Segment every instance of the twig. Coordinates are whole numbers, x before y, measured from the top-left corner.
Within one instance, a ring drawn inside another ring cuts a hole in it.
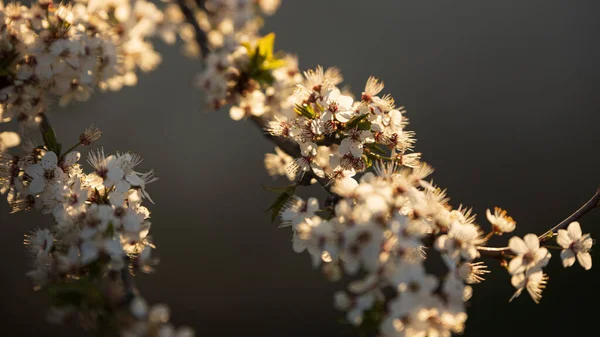
[[[207,37],[206,32],[202,30],[197,21],[193,12],[188,5],[186,0],[177,0],[177,2],[188,23],[189,23],[194,27],[196,41],[201,51],[201,57],[204,58],[208,55],[209,51]],[[204,8],[203,1],[197,1],[197,6],[200,8]]]
[[[550,229],[538,237],[541,243],[554,236],[555,233],[560,229],[567,227],[570,223],[578,220],[595,208],[600,207],[600,187],[591,198],[575,212],[555,226]],[[482,246],[477,248],[481,255],[485,257],[500,258],[511,252],[509,247],[486,247]]]

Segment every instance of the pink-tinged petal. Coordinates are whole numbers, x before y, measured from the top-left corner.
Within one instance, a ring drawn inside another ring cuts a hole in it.
[[[587,270],[591,269],[592,265],[592,259],[590,253],[586,252],[579,252],[577,255],[577,259],[580,265],[586,270]]]
[[[527,253],[528,249],[525,243],[521,238],[517,237],[512,237],[509,241],[509,247],[514,253],[519,254],[523,254]]]
[[[52,152],[47,152],[42,159],[41,164],[42,168],[46,170],[54,169],[57,165],[58,159],[56,153]]]
[[[29,190],[30,194],[34,194],[33,195],[41,193],[44,190],[45,186],[45,179],[42,177],[35,177],[31,182],[29,186]]]
[[[524,236],[524,241],[529,250],[534,251],[535,251],[540,248],[538,236],[534,234],[528,234]]]
[[[74,164],[80,159],[81,155],[78,151],[68,153],[65,157],[64,162],[66,166],[70,166]]]
[[[575,259],[575,255],[571,249],[566,249],[562,251],[561,254],[562,263],[565,268],[568,267],[572,266],[575,262],[576,258]]]
[[[30,166],[25,170],[25,173],[32,178],[40,178],[44,176],[44,169],[39,164],[35,164]]]
[[[557,242],[562,248],[569,248],[569,247],[573,241],[569,236],[567,230],[561,229],[558,230],[557,239],[556,238]]]
[[[514,275],[517,274],[521,273],[526,269],[523,265],[523,258],[522,256],[518,256],[514,258],[509,262],[508,269],[509,273]]]
[[[573,222],[568,226],[567,231],[570,237],[575,241],[582,237],[582,231],[579,223],[577,222]]]

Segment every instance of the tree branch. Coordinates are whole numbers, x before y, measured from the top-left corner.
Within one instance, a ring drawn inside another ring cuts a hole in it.
[[[210,51],[208,47],[207,35],[200,27],[195,17],[195,15],[188,5],[186,0],[177,0],[177,2],[188,23],[189,23],[194,27],[196,41],[201,51],[201,57],[205,59]],[[204,3],[206,1],[196,1],[199,8],[205,8]]]
[[[550,229],[538,237],[541,243],[554,236],[557,231],[566,227],[572,222],[577,221],[592,210],[600,207],[600,187],[591,198],[575,212],[555,226]],[[510,247],[486,247],[482,246],[477,248],[481,255],[485,257],[500,258],[509,253],[510,251]]]

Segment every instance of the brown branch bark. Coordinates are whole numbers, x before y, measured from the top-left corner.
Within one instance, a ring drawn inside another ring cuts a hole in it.
[[[206,33],[200,27],[195,17],[194,13],[188,4],[188,1],[184,0],[177,0],[177,2],[188,23],[189,23],[193,26],[195,33],[195,38],[198,45],[201,51],[201,57],[204,58],[208,55],[209,51],[207,37]],[[197,1],[197,6],[200,8],[204,8],[204,1]]]

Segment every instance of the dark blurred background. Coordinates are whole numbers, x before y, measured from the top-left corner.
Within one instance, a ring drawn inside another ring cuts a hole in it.
[[[398,103],[407,107],[412,129],[417,132],[417,150],[436,168],[435,183],[447,188],[455,206],[461,203],[474,207],[485,227],[485,208],[505,207],[518,223],[516,234],[541,233],[564,218],[592,196],[599,183],[600,61],[598,1],[512,0],[497,1],[285,0],[279,12],[268,20],[264,31],[276,31],[278,48],[299,54],[302,68],[339,65],[352,89],[359,94],[369,74],[382,78]],[[140,76],[139,86],[114,93],[97,93],[90,102],[52,111],[50,117],[62,142],[69,143],[93,121],[106,132],[99,143],[106,151],[133,150],[144,156],[143,169],[155,168],[161,179],[148,188],[157,205],[149,205],[153,220],[152,232],[161,262],[155,274],[136,277],[140,290],[150,302],[166,302],[171,306],[175,324],[191,324],[200,336],[258,336],[263,337],[352,336],[354,331],[336,322],[343,315],[332,308],[332,294],[343,285],[330,283],[309,265],[309,256],[292,252],[290,229],[277,229],[264,211],[275,197],[260,185],[277,185],[263,170],[263,154],[273,148],[250,123],[230,121],[227,112],[210,112],[202,107],[203,94],[190,85],[200,63],[184,58],[177,48],[157,44],[165,59],[157,71]],[[535,305],[526,294],[509,304],[513,291],[508,274],[490,260],[493,272],[485,283],[475,286],[465,336],[571,336],[593,322],[599,298],[600,266],[586,273],[578,265],[566,270],[560,264],[559,252],[555,252],[547,271],[551,278],[540,305]],[[30,260],[22,244],[23,234],[35,228],[50,226],[53,219],[33,212],[10,215],[4,201],[0,207],[1,240],[0,253],[6,264],[0,278],[2,336],[86,336],[80,329],[51,326],[43,321],[47,302],[42,293],[35,293],[25,275]],[[600,238],[600,210],[581,221],[585,230]],[[492,243],[505,244],[508,236]]]

